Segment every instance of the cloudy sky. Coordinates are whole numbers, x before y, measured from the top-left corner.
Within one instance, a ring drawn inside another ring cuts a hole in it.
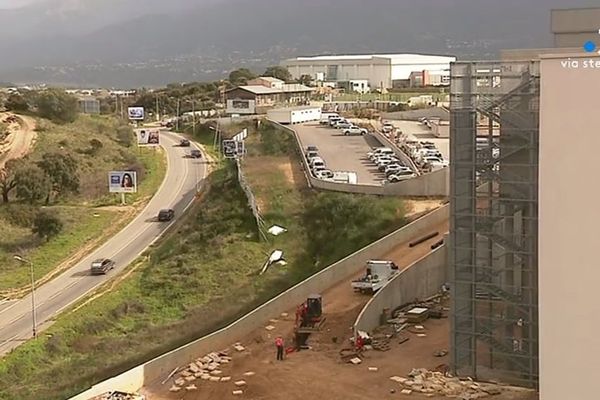
[[[40,0],[0,0],[0,8],[5,8],[3,9],[11,8],[15,8]]]

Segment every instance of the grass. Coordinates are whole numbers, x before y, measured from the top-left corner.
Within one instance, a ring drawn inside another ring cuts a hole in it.
[[[107,194],[107,172],[116,169],[136,169],[138,173],[138,193],[128,196],[128,203],[143,203],[157,190],[164,178],[166,161],[162,150],[141,149],[121,143],[116,134],[119,121],[106,117],[80,116],[73,124],[57,125],[45,120],[38,120],[37,139],[32,152],[28,157],[33,162],[40,160],[45,153],[57,151],[68,152],[76,159],[80,176],[80,193],[63,197],[49,207],[59,215],[64,225],[63,232],[47,241],[42,241],[30,231],[31,221],[39,206],[31,206],[14,201],[8,204],[0,204],[0,224],[6,234],[0,235],[0,295],[14,294],[29,284],[29,271],[12,258],[18,252],[34,262],[36,279],[41,278],[77,254],[85,255],[82,249],[87,251],[129,221],[135,214],[128,208],[123,212],[99,208],[99,206],[119,204],[120,196]],[[99,140],[102,144],[101,150],[94,154],[89,151],[91,139]]]
[[[231,162],[220,162],[208,178],[209,188],[204,197],[190,208],[187,218],[175,225],[172,231],[142,257],[128,278],[92,302],[62,316],[37,341],[24,344],[0,361],[0,399],[64,399],[96,383],[223,326],[323,267],[404,224],[402,200],[315,192],[307,188],[300,171],[297,151],[291,136],[267,126],[258,133],[252,131],[247,142],[248,154],[244,161],[245,174],[252,187],[267,225],[276,223],[287,228],[288,233],[260,241],[255,221],[248,208],[246,198],[237,181],[235,165]],[[257,274],[270,252],[281,248],[288,263],[285,267],[271,267],[262,277]],[[360,229],[365,216],[372,220]]]

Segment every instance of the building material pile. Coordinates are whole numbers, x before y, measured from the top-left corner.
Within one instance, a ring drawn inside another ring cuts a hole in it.
[[[197,386],[192,383],[197,380],[202,380],[216,382],[227,382],[231,381],[231,376],[224,376],[223,372],[221,368],[232,360],[224,350],[220,352],[212,352],[203,357],[197,359],[181,370],[170,389],[171,392],[178,392],[184,389],[188,391],[197,390]],[[240,344],[235,344],[236,348],[243,348]]]
[[[105,393],[101,395],[94,397],[89,400],[145,400],[145,396],[137,394],[118,391],[110,391],[112,392]]]
[[[402,393],[409,394],[413,392],[425,394],[429,397],[437,395],[459,398],[465,400],[470,400],[481,399],[508,391],[515,391],[517,388],[488,383],[479,383],[475,382],[470,378],[464,380],[439,372],[430,371],[426,369],[414,369],[406,377],[392,376],[391,380],[399,383],[402,387]],[[519,388],[519,390],[528,390],[524,389]]]

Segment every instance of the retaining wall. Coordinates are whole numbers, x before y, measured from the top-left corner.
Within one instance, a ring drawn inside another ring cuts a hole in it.
[[[318,179],[312,176],[310,172],[310,168],[304,155],[301,142],[296,131],[289,127],[280,124],[274,121],[268,120],[275,126],[292,134],[296,140],[297,145],[301,151],[301,156],[304,173],[308,183],[309,187],[325,190],[352,193],[386,196],[436,197],[449,195],[449,168],[445,168],[434,172],[418,176],[418,177],[396,183],[384,185],[362,185],[334,182]],[[380,137],[388,141],[390,147],[404,160],[406,157],[414,167],[416,172],[418,170],[412,160],[390,141],[384,135],[375,136],[382,144],[386,145]]]
[[[322,292],[340,282],[351,277],[363,269],[367,260],[379,257],[393,249],[397,245],[429,230],[449,218],[449,206],[445,205],[354,253],[301,282],[224,328],[163,355],[118,376],[96,385],[89,390],[73,398],[72,400],[86,400],[107,390],[125,390],[132,391],[139,390],[143,386],[163,381],[174,368],[185,365],[209,352],[222,349],[242,339],[256,329],[262,327],[267,321],[283,312],[288,311],[304,301],[308,295]],[[140,367],[144,374],[140,380]]]
[[[393,310],[397,307],[412,301],[429,297],[436,294],[448,279],[447,268],[447,247],[445,243],[402,271],[375,294],[364,307],[354,323],[353,329],[356,336],[358,330],[370,332],[380,325],[380,319],[384,309]]]

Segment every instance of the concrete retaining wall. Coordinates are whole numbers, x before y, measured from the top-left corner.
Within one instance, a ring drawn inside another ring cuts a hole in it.
[[[145,385],[149,385],[164,380],[174,368],[187,364],[198,357],[209,352],[222,349],[242,339],[256,329],[264,325],[266,321],[277,316],[282,312],[290,310],[305,300],[307,296],[313,293],[320,293],[340,282],[351,277],[363,269],[367,260],[379,257],[393,249],[397,245],[430,230],[434,226],[448,219],[449,215],[449,206],[445,205],[339,261],[291,288],[224,328],[154,359],[125,373],[97,385],[71,400],[86,400],[97,394],[98,388],[109,390],[137,390]],[[139,380],[139,368],[143,368],[143,379]]]
[[[380,317],[385,308],[392,310],[399,306],[412,301],[429,297],[436,294],[447,280],[447,246],[444,244],[405,269],[375,294],[365,306],[357,318],[353,327],[355,336],[358,330],[370,332],[380,325]]]
[[[372,134],[382,145],[391,148],[399,159],[407,166],[411,168],[417,175],[421,175],[420,171],[414,162],[411,157],[402,150],[391,140],[379,131],[375,130]]]
[[[327,181],[315,178],[310,174],[310,170],[303,151],[301,142],[295,130],[287,126],[282,125],[274,121],[268,120],[280,129],[288,132],[293,135],[300,150],[303,168],[309,187],[325,190],[352,193],[386,196],[436,197],[449,195],[449,167],[411,179],[396,183],[384,185],[360,185]],[[406,157],[418,172],[412,160],[383,135],[376,136],[376,138],[384,145],[388,145],[404,160]],[[382,141],[383,139],[388,140],[389,145]]]
[[[144,365],[140,365],[124,373],[95,385],[88,390],[70,399],[71,400],[87,400],[91,398],[113,390],[120,390],[126,392],[137,392],[144,384]]]

